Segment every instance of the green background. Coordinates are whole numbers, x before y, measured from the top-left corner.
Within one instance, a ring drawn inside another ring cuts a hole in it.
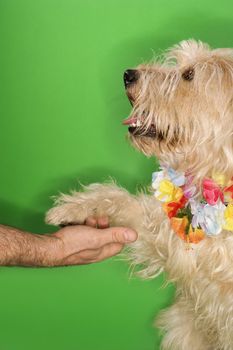
[[[154,51],[158,52],[183,39],[192,37],[206,41],[216,47],[233,45],[233,2],[227,1],[120,0],[115,1],[105,0],[0,0],[0,222],[37,233],[53,232],[54,228],[44,225],[44,214],[52,204],[50,197],[60,191],[66,192],[78,186],[78,180],[84,183],[103,181],[112,175],[119,183],[131,191],[150,182],[151,174],[155,167],[154,160],[146,158],[132,149],[125,139],[126,130],[120,122],[129,114],[130,106],[125,96],[122,80],[123,71],[152,57]],[[173,290],[172,285],[162,290],[163,276],[151,281],[142,281],[134,277],[130,279],[128,265],[116,258],[95,265],[49,269],[25,268],[0,268],[0,350],[37,350],[41,349],[74,350],[159,350],[160,335],[152,327],[154,316],[172,301]]]

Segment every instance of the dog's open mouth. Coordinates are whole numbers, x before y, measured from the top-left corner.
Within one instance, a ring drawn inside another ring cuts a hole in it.
[[[133,135],[134,136],[141,136],[155,138],[159,137],[161,140],[162,136],[162,133],[156,130],[156,128],[154,124],[153,123],[148,127],[144,126],[142,121],[135,117],[129,117],[123,121],[123,125],[127,125],[129,133]]]

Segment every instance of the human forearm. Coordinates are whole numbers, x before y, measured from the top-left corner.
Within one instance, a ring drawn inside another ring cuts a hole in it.
[[[0,225],[0,265],[5,265],[38,266],[46,266],[55,265],[54,260],[53,253],[57,248],[59,242],[55,237],[47,235],[41,235],[33,234],[16,229],[11,227]]]
[[[119,253],[125,244],[130,243],[137,239],[137,233],[131,230],[123,227],[115,227],[109,228],[108,218],[99,218],[97,219],[89,217],[86,222],[86,226],[73,226],[65,227],[50,235],[45,234],[41,235],[28,233],[11,227],[0,225],[0,265],[4,266],[58,266],[87,264],[100,261],[115,255]]]

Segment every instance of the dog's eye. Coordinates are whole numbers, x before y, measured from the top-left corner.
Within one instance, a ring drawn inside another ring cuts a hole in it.
[[[190,68],[188,69],[187,70],[183,72],[182,77],[184,80],[189,81],[193,80],[194,76],[194,69]]]

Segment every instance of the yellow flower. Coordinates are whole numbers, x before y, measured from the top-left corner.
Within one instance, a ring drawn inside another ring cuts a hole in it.
[[[224,224],[223,228],[230,231],[233,231],[233,204],[228,204],[228,205],[225,211],[224,210],[225,226]]]
[[[232,193],[230,192],[225,192],[223,193],[224,197],[224,202],[230,203],[233,202]]]
[[[168,180],[162,180],[159,185],[158,190],[159,194],[157,195],[157,199],[161,200],[167,203],[168,202],[179,201],[183,195],[183,192],[181,188],[174,186],[172,182]]]
[[[212,174],[212,178],[216,184],[221,185],[219,186],[224,186],[224,185],[226,181],[225,175],[220,173],[214,172]]]

